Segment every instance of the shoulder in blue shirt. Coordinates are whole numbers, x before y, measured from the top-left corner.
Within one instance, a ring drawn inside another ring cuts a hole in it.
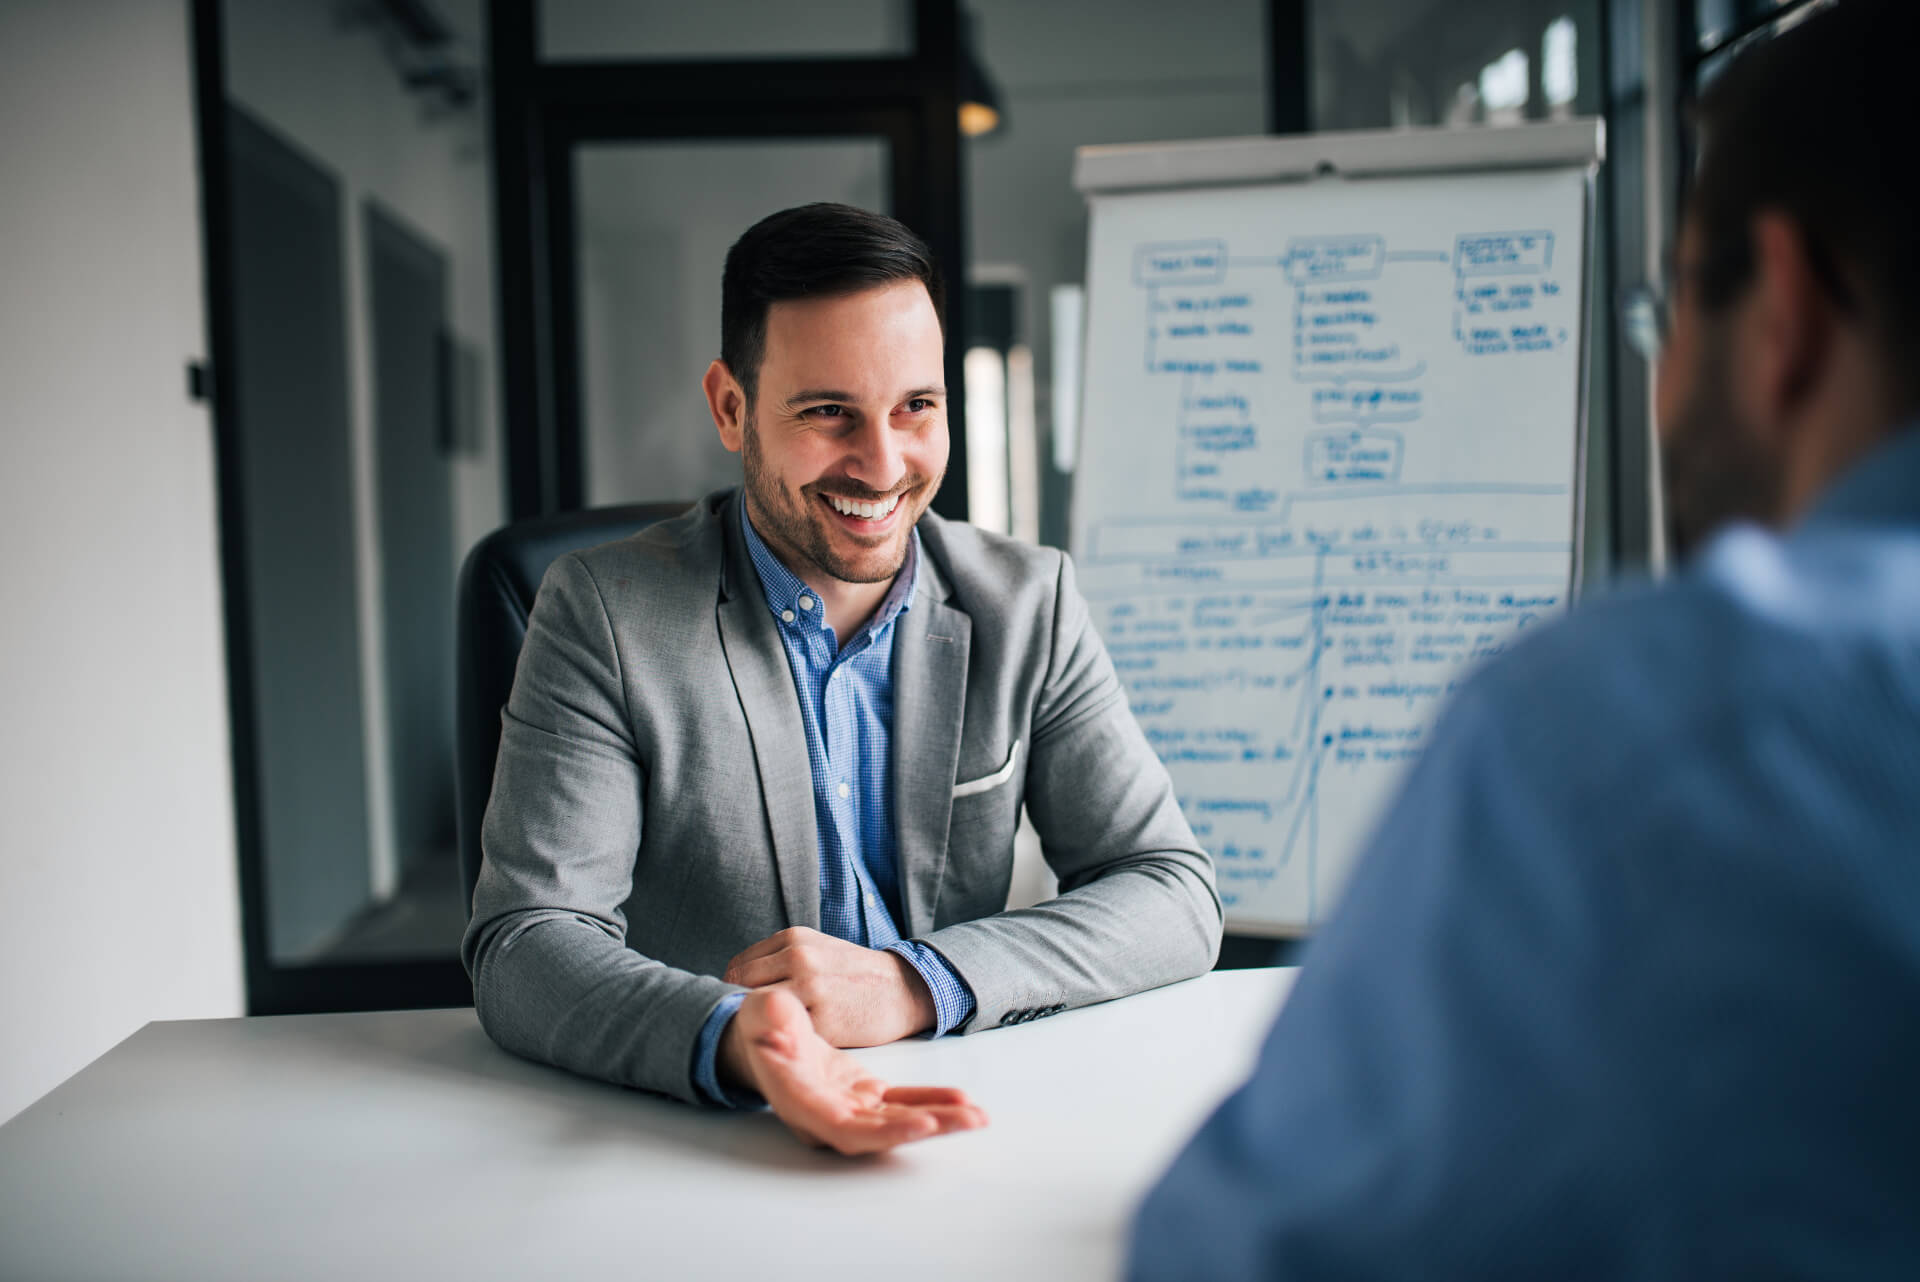
[[[1203,1127],[1146,1202],[1135,1225],[1132,1277],[1455,1277],[1498,1278],[1911,1277],[1920,1272],[1920,1111],[1911,1086],[1920,1051],[1920,693],[1920,430],[1910,430],[1848,481],[1791,537],[1733,529],[1673,584],[1596,601],[1534,635],[1461,687],[1319,939],[1249,1081]]]

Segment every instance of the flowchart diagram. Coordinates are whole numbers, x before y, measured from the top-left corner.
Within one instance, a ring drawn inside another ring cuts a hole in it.
[[[1088,442],[1074,540],[1086,592],[1137,719],[1172,773],[1184,812],[1215,857],[1230,918],[1292,930],[1321,921],[1403,772],[1422,750],[1444,700],[1471,667],[1565,607],[1572,576],[1581,304],[1579,226],[1473,224],[1441,239],[1426,229],[1304,233],[1260,240],[1243,215],[1230,236],[1107,239],[1089,341]]]

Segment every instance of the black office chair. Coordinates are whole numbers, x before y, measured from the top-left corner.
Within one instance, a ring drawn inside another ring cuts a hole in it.
[[[654,523],[687,511],[687,503],[653,503],[602,508],[522,521],[496,530],[478,542],[467,556],[459,577],[456,626],[456,822],[464,900],[469,911],[482,860],[481,827],[491,790],[501,734],[501,712],[508,699],[537,589],[548,566],[564,553],[623,538]]]

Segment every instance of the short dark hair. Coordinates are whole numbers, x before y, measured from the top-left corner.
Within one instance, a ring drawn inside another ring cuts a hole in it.
[[[1840,0],[1778,35],[1754,41],[1707,89],[1693,113],[1701,159],[1687,203],[1706,261],[1697,286],[1708,310],[1723,309],[1745,288],[1753,269],[1750,221],[1765,209],[1785,212],[1801,226],[1814,265],[1830,293],[1865,316],[1898,366],[1920,340],[1920,239],[1914,232],[1920,172],[1911,150],[1914,112],[1911,61],[1920,44],[1920,4],[1912,0]]]
[[[945,336],[945,290],[929,247],[896,219],[847,205],[822,202],[791,208],[768,216],[750,228],[730,247],[723,270],[721,357],[752,402],[764,353],[768,311],[772,303],[843,295],[899,281],[919,280],[926,288]]]

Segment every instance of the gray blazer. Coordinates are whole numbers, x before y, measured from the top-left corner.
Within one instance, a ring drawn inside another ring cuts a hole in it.
[[[495,781],[483,828],[484,860],[462,949],[482,1026],[506,1050],[592,1076],[697,1101],[692,1072],[698,1030],[731,986],[717,977],[736,953],[789,925],[819,927],[819,851],[802,714],[784,651],[739,529],[736,491],[720,491],[678,517],[625,540],[559,558],[543,579],[506,711]],[[904,935],[934,947],[973,991],[978,1007],[962,1032],[1010,1024],[1184,979],[1207,970],[1217,954],[1222,918],[1210,862],[1177,807],[1168,775],[1136,725],[1064,556],[925,515],[918,595],[895,629],[892,767]],[[1063,893],[1028,910],[1004,911],[1021,806],[1026,806]]]

